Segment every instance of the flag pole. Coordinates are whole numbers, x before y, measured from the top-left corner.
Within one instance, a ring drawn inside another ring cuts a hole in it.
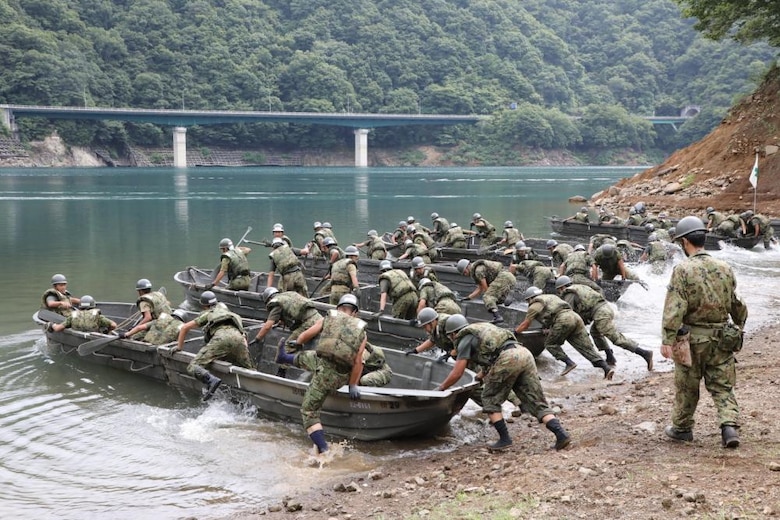
[[[757,187],[759,174],[758,163],[759,153],[757,150],[756,153],[755,162],[749,178],[749,181],[752,186],[754,191],[753,204],[753,211],[755,214],[757,202]]]

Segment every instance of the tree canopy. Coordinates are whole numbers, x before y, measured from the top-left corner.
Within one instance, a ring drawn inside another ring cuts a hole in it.
[[[780,1],[776,0],[674,0],[683,7],[683,13],[687,16],[696,18],[695,28],[703,32],[706,36],[715,40],[720,40],[727,37],[743,43],[765,40],[775,47],[780,47]]]

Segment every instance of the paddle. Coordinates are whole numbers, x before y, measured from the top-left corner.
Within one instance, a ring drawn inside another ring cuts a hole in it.
[[[267,247],[271,247],[272,243],[267,240],[259,241],[252,240],[248,239],[244,239],[244,242],[251,243],[249,244],[261,245]]]
[[[80,356],[86,356],[98,351],[114,341],[121,339],[118,335],[108,335],[110,336],[100,338],[86,342],[78,346],[77,351]],[[132,324],[130,328],[132,329],[140,320],[142,316],[139,310],[119,324],[121,326],[127,325],[132,319]]]
[[[47,309],[40,309],[37,314],[39,319],[49,322],[54,323],[60,323],[64,322],[66,318],[62,315]]]
[[[315,288],[312,292],[311,295],[312,298],[315,297],[315,296],[317,292],[326,281],[330,279],[328,278],[323,278]]]

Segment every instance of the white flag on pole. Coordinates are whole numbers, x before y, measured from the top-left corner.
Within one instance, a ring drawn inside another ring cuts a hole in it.
[[[752,185],[754,189],[757,187],[757,183],[759,175],[758,160],[758,154],[756,154],[755,164],[754,164],[753,168],[749,177],[749,181],[751,185]]]

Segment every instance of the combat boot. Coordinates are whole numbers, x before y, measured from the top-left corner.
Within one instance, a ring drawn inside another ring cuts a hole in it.
[[[739,446],[740,442],[737,431],[735,426],[725,425],[721,426],[722,446],[725,448],[735,449]]]
[[[571,440],[570,436],[560,423],[559,419],[556,418],[549,421],[545,424],[546,428],[555,434],[556,438],[556,442],[554,448],[559,451],[565,448],[570,444]]]
[[[501,323],[505,322],[504,321],[503,317],[500,315],[497,309],[493,309],[489,312],[491,312],[494,318],[491,322],[492,323],[496,324]]]
[[[614,351],[611,349],[607,349],[605,350],[606,358],[606,362],[608,366],[615,367],[617,363],[616,357],[615,359],[614,355]]]
[[[601,360],[593,366],[603,369],[604,373],[604,379],[608,380],[612,380],[615,372],[615,368],[613,366],[609,366],[604,360]]]
[[[573,370],[577,367],[577,365],[574,361],[567,357],[563,360],[566,366],[565,367],[561,373],[560,376],[564,376]]]
[[[202,399],[204,402],[210,400],[218,388],[221,384],[222,380],[213,375],[209,372],[205,372],[204,376],[203,381],[206,385],[206,392]]]
[[[680,430],[671,425],[665,426],[664,432],[667,437],[673,440],[680,441],[693,441],[693,433],[689,430]]]
[[[499,440],[492,444],[488,445],[488,449],[492,451],[499,451],[504,450],[508,448],[512,445],[512,441],[509,435],[507,426],[505,421],[502,419],[492,424],[499,434]]]
[[[637,347],[635,353],[642,357],[646,362],[648,371],[653,371],[653,353],[650,351],[642,349]]]

